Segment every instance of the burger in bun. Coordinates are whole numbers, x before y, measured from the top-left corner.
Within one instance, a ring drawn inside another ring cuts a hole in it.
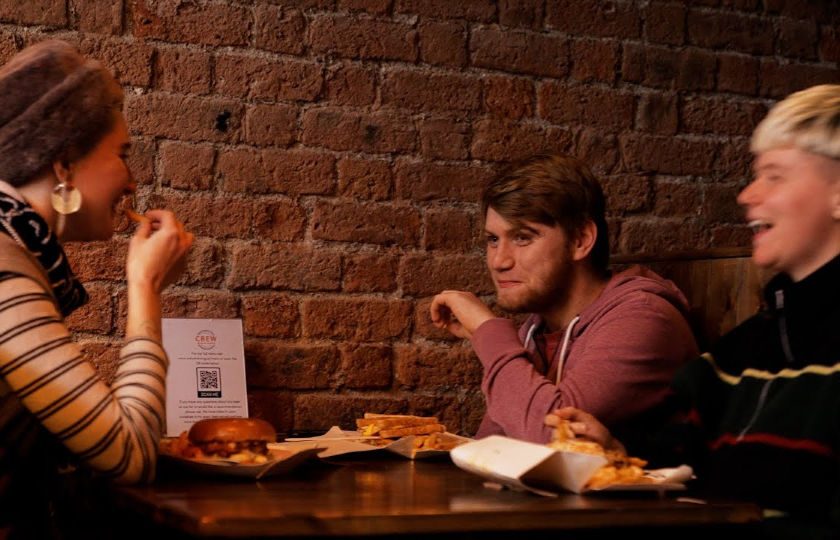
[[[193,424],[187,434],[188,443],[201,453],[193,457],[208,459],[221,459],[249,464],[264,463],[270,460],[271,456],[267,444],[277,442],[277,433],[271,424],[263,420],[255,418],[212,418],[198,421]]]

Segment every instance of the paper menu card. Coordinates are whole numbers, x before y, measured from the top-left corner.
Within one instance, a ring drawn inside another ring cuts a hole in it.
[[[194,422],[206,418],[233,417],[248,417],[247,390],[244,357],[244,345],[241,319],[210,319],[164,318],[162,322],[163,346],[170,362],[166,385],[166,436],[175,437],[189,429]]]
[[[561,491],[568,491],[576,493],[587,493],[597,491],[630,491],[645,490],[664,491],[685,489],[684,483],[693,477],[691,467],[683,466],[673,469],[663,469],[645,472],[653,481],[649,483],[629,484],[617,484],[595,490],[586,489],[585,485],[589,479],[607,460],[602,456],[572,452],[557,451],[548,446],[500,436],[491,436],[455,447],[450,453],[451,458],[458,467],[508,487],[527,490],[542,495],[552,496]]]

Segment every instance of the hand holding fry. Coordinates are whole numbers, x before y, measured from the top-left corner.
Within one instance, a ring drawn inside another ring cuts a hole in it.
[[[495,317],[492,311],[471,292],[451,291],[444,291],[433,298],[430,308],[431,322],[440,328],[444,328],[457,337],[469,340],[478,327],[486,321]]]

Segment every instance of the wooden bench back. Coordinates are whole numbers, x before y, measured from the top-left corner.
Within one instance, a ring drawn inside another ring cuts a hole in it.
[[[706,250],[641,254],[618,255],[611,258],[611,267],[618,270],[634,264],[641,264],[671,280],[683,291],[690,305],[690,322],[701,350],[705,350],[721,336],[738,324],[754,314],[762,307],[762,289],[772,274],[757,267],[751,261],[749,248],[719,248]]]

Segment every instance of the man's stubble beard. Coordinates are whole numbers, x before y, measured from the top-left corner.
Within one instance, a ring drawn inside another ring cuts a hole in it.
[[[498,286],[494,284],[496,295],[496,302],[499,307],[510,313],[543,313],[566,301],[569,295],[568,289],[570,280],[572,262],[570,254],[567,254],[562,263],[556,266],[548,277],[542,282],[538,284],[539,289],[529,288],[523,295],[513,299],[505,299],[500,293]]]

